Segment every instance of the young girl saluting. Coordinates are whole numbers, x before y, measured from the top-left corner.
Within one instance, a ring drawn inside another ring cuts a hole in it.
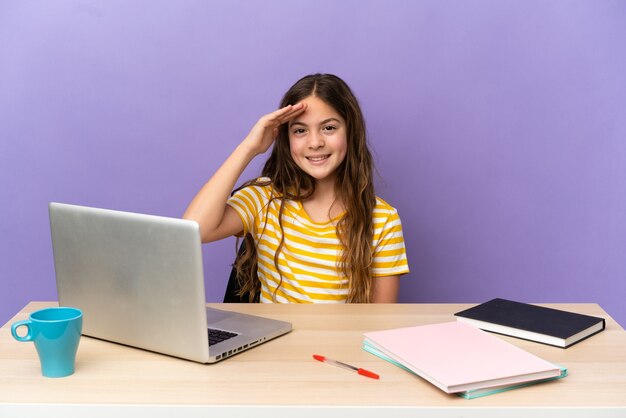
[[[260,302],[396,302],[399,288],[399,276],[409,272],[400,219],[395,209],[375,195],[372,179],[372,157],[367,145],[364,119],[357,100],[346,83],[334,75],[316,74],[302,78],[287,91],[278,110],[261,117],[247,136],[194,198],[183,217],[199,222],[203,242],[210,242],[234,235],[246,237],[246,251],[238,255],[235,263],[241,282],[242,294],[249,294],[251,299],[260,295]],[[230,195],[240,175],[254,157],[267,151],[273,143],[272,152],[263,169],[261,178],[248,182]]]

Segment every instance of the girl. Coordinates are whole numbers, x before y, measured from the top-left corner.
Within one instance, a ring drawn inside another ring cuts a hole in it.
[[[317,74],[304,77],[289,89],[283,98],[279,109],[260,118],[246,137],[199,192],[186,210],[184,218],[198,221],[203,242],[210,242],[233,235],[246,237],[245,250],[238,255],[235,264],[241,283],[241,294],[249,294],[251,300],[260,295],[260,302],[396,302],[398,293],[399,276],[408,272],[408,268],[400,219],[396,210],[375,195],[372,180],[372,158],[366,142],[365,123],[357,100],[345,82],[334,75]],[[267,151],[273,143],[272,152],[263,169],[262,177],[245,184],[229,196],[242,172],[254,157]]]

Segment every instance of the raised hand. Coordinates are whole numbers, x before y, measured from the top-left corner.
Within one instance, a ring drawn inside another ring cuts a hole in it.
[[[295,105],[290,105],[266,115],[260,118],[248,135],[233,152],[205,185],[201,189],[189,205],[183,217],[198,222],[203,242],[209,242],[243,232],[243,223],[235,210],[227,206],[226,202],[239,177],[253,158],[257,155],[266,152],[277,136],[279,127],[302,114],[306,109],[307,105],[303,102]]]
[[[306,109],[306,103],[299,103],[295,105],[289,105],[261,117],[251,130],[242,143],[255,155],[261,154],[267,151],[277,137],[279,128],[282,124],[287,123],[303,113]]]

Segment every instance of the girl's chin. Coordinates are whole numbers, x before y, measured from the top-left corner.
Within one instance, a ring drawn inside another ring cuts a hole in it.
[[[318,182],[329,181],[334,180],[334,173],[317,173],[309,171],[307,171],[307,175],[308,174],[312,177]]]

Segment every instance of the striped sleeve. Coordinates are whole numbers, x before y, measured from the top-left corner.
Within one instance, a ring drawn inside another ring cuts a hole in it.
[[[372,270],[374,277],[397,275],[404,274],[409,272],[401,221],[396,209],[388,205],[384,201],[376,207],[374,214],[374,256]]]
[[[267,188],[262,186],[248,186],[237,191],[227,200],[227,204],[235,210],[243,222],[244,230],[244,235],[250,233],[254,233],[255,229],[255,219],[263,209],[269,200],[269,196]]]

